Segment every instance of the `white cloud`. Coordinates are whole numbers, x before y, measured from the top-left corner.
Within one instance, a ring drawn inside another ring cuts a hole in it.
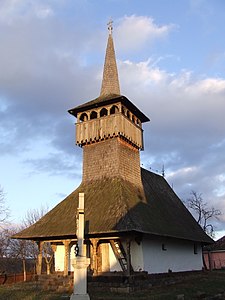
[[[189,92],[194,93],[206,93],[218,94],[224,92],[225,92],[225,79],[217,78],[205,78],[207,79],[200,80],[198,81],[190,87]]]
[[[193,176],[193,172],[194,174],[197,170],[196,166],[189,166],[187,167],[181,168],[175,171],[171,172],[168,174],[168,178],[170,179],[176,176],[181,176],[186,178],[188,175],[188,177]]]
[[[119,21],[119,25],[116,27],[115,34],[118,46],[120,48],[127,51],[139,49],[143,47],[147,43],[152,42],[157,39],[165,38],[175,26],[171,24],[167,25],[162,25],[162,26],[155,24],[154,20],[150,17],[132,15],[130,16],[126,16]]]
[[[4,23],[10,24],[13,20],[15,16],[22,13],[25,1],[21,0],[2,0],[0,3],[0,21]]]
[[[219,78],[202,78],[190,71],[184,70],[179,73],[170,73],[158,67],[151,58],[146,61],[138,62],[125,61],[119,63],[119,71],[121,79],[121,87],[122,93],[133,95],[134,99],[136,95],[146,111],[150,114],[155,111],[160,113],[163,117],[169,120],[171,125],[175,126],[179,122],[191,126],[191,122],[206,124],[206,131],[211,125],[215,129],[221,130],[224,119],[223,113],[225,110],[225,104],[224,100],[225,90],[225,79]],[[151,103],[145,101],[150,97]],[[201,125],[201,129],[205,128]]]
[[[120,60],[119,65],[120,71],[122,84],[126,86],[132,86],[132,83],[136,85],[140,85],[144,89],[148,88],[153,85],[161,84],[167,80],[167,76],[171,76],[158,68],[153,60],[149,58],[147,61],[143,61],[136,63],[128,60],[121,62]]]
[[[23,22],[25,18],[29,18],[36,17],[42,19],[52,16],[54,13],[52,7],[44,1],[26,0],[1,0],[0,3],[0,22],[4,23],[8,25],[12,25],[14,22],[23,20]]]
[[[46,5],[47,6],[37,6],[33,9],[35,9],[35,12],[37,16],[38,17],[42,19],[52,16],[54,13],[50,6]]]

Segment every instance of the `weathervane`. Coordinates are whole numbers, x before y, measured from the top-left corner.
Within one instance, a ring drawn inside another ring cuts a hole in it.
[[[109,33],[110,34],[112,34],[113,27],[112,24],[113,22],[111,18],[108,23],[107,22]]]

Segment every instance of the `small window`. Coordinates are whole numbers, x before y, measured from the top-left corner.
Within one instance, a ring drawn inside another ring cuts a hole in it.
[[[135,118],[133,114],[132,117],[132,121],[135,125]]]
[[[131,112],[127,111],[127,116],[130,120],[130,113]]]
[[[92,111],[90,115],[90,119],[96,119],[97,117],[97,112],[96,111]]]
[[[115,105],[113,105],[110,110],[110,114],[114,114],[119,112],[119,110],[117,106]]]
[[[121,109],[123,115],[125,115],[125,109],[123,105]]]
[[[194,244],[194,254],[198,254],[198,248],[197,244]]]
[[[80,119],[81,122],[89,120],[88,119],[88,115],[86,113],[82,113],[84,114],[81,114]]]
[[[163,251],[167,251],[166,245],[163,243],[162,245],[162,249]]]
[[[100,117],[107,116],[108,114],[108,112],[106,108],[102,108],[100,112]]]

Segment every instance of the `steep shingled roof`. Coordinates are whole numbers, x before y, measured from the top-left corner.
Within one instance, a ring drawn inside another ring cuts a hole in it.
[[[76,117],[77,117],[77,113],[82,112],[86,110],[92,109],[106,105],[115,103],[120,102],[125,105],[128,109],[138,117],[142,123],[149,121],[149,118],[142,113],[129,99],[122,95],[120,95],[120,89],[119,80],[116,61],[114,46],[113,41],[111,30],[112,30],[111,23],[109,23],[109,29],[111,29],[109,34],[108,39],[106,50],[105,61],[103,71],[103,75],[100,96],[94,99],[89,101],[67,111]]]
[[[114,46],[112,35],[112,33],[109,33],[106,51],[105,60],[103,71],[103,76],[101,90],[100,96],[101,95],[117,94],[120,95],[120,88],[118,74],[116,60]]]
[[[134,231],[142,233],[171,237],[203,242],[205,244],[213,242],[203,231],[163,177],[142,169],[142,178],[144,191],[141,191],[130,183],[119,178],[108,179],[92,182],[85,185],[81,184],[78,188],[67,197],[35,224],[13,236],[14,238],[29,239],[52,239],[74,237],[76,230],[75,219],[78,202],[78,196],[79,192],[84,192],[85,196],[85,219],[88,226],[88,234],[111,234]]]
[[[204,248],[204,250],[211,251],[225,251],[225,236],[222,237],[216,241],[215,240],[214,244],[208,246]]]

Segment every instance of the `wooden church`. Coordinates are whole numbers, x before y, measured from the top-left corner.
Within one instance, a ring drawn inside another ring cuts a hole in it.
[[[85,209],[85,239],[87,256],[90,257],[90,270],[95,274],[118,271],[127,273],[145,271],[149,273],[158,273],[197,270],[201,270],[203,266],[202,257],[202,246],[213,242],[201,228],[163,177],[140,167],[140,150],[143,150],[143,134],[142,123],[148,122],[149,118],[142,112],[127,98],[120,93],[120,89],[112,33],[112,27],[109,23],[109,33],[107,45],[101,90],[99,97],[69,110],[69,113],[77,118],[76,129],[76,144],[83,149],[83,174],[80,186],[32,226],[16,234],[13,238],[34,240],[39,244],[39,264],[38,273],[41,273],[41,259],[43,243],[50,242],[55,253],[55,271],[63,271],[66,276],[72,269],[71,262],[74,257],[74,249],[77,241],[76,232],[76,217],[79,192],[84,193]]]

